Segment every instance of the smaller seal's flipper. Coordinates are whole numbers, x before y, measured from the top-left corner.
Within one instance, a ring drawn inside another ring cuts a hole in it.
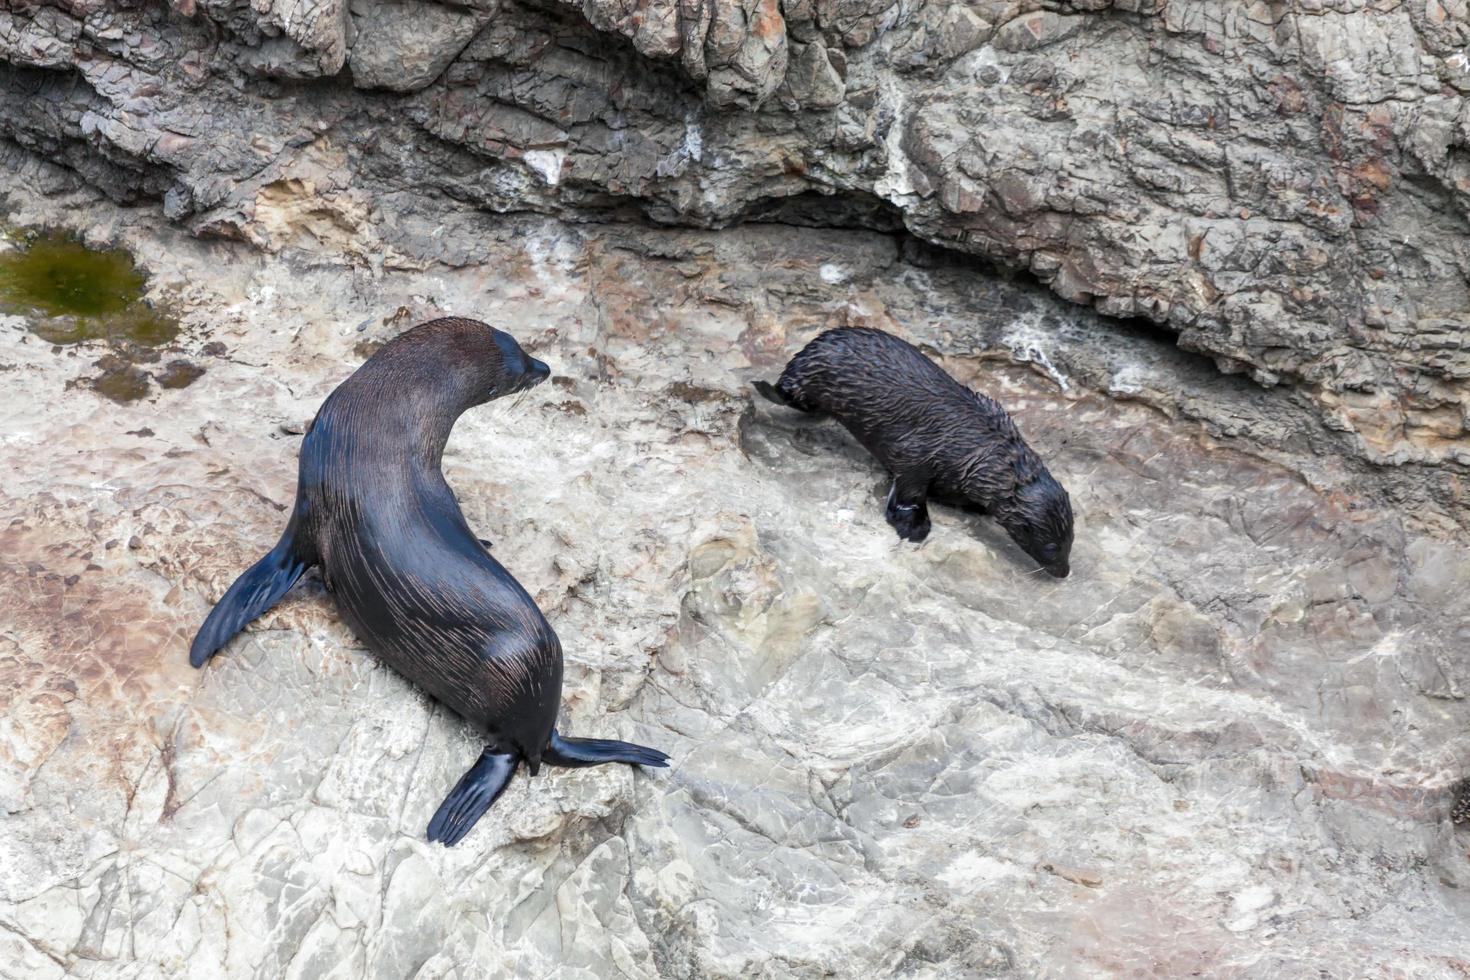
[[[488,551],[492,548],[492,542],[488,540],[484,539],[477,539],[482,546]]]
[[[197,669],[208,660],[247,624],[266,612],[291,588],[311,564],[300,557],[294,545],[294,520],[276,547],[238,578],[211,611],[193,641],[190,651],[190,664]]]
[[[927,509],[927,480],[906,475],[895,478],[888,495],[885,510],[885,518],[902,539],[917,543],[922,542],[930,532],[931,525]]]
[[[476,763],[465,774],[440,806],[428,825],[427,833],[429,842],[441,842],[448,848],[460,841],[506,789],[520,761],[519,756],[512,753],[499,753],[487,748]]]
[[[564,767],[583,767],[616,762],[655,767],[667,767],[669,759],[668,755],[656,749],[616,740],[567,738],[553,730],[548,746],[542,753],[541,761],[547,764]]]

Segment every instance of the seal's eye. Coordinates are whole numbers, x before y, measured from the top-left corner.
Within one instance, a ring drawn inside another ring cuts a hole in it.
[[[513,376],[525,373],[526,367],[526,357],[516,341],[511,336],[495,329],[492,336],[500,354],[501,369],[507,376]]]
[[[1047,543],[1041,550],[1043,557],[1049,561],[1055,559],[1058,553],[1058,546],[1054,543]]]

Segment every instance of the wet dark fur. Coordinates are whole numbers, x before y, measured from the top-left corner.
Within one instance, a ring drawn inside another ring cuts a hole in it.
[[[1011,418],[997,402],[960,384],[915,347],[882,331],[865,328],[838,328],[817,336],[789,362],[775,386],[756,381],[756,387],[766,398],[804,411],[830,414],[843,424],[894,476],[885,517],[904,540],[922,541],[930,531],[927,497],[972,505],[990,513],[1022,548],[1054,576],[1067,576],[1074,521],[1068,495],[1022,438]]]
[[[577,766],[614,761],[664,766],[665,754],[628,743],[563,738],[555,731],[564,662],[559,640],[529,595],[471,531],[440,469],[442,453],[455,420],[470,407],[534,386],[550,374],[547,366],[525,354],[511,337],[477,321],[451,318],[422,323],[386,344],[326,399],[303,440],[295,508],[280,543],[234,584],[202,625],[190,651],[191,664],[199,668],[247,623],[267,610],[311,567],[317,565],[344,618],[374,654],[474,725],[487,739],[485,754],[445,802],[430,827],[430,839],[455,844],[493,802],[523,760],[534,775],[541,762]]]

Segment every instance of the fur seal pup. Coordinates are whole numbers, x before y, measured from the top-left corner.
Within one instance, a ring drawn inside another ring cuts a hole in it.
[[[654,749],[618,741],[564,737],[555,730],[563,675],[562,645],[532,599],[471,531],[441,471],[442,453],[456,418],[473,406],[533,387],[550,376],[547,365],[527,355],[511,336],[475,320],[447,318],[420,324],[382,347],[326,399],[302,440],[296,501],[285,533],[273,549],[236,581],[209,614],[192,643],[189,662],[199,668],[248,623],[271,608],[311,566],[317,566],[349,625],[378,657],[474,725],[487,739],[485,751],[439,807],[428,827],[428,839],[452,846],[463,837],[503,791],[522,760],[534,776],[542,763],[573,768],[613,762],[662,767],[669,757]]]
[[[960,384],[914,346],[883,331],[867,328],[837,328],[818,335],[789,361],[775,386],[760,380],[753,385],[768,400],[806,412],[831,414],[895,476],[886,503],[886,519],[903,539],[920,542],[930,533],[927,497],[964,503],[991,513],[1012,539],[1054,577],[1068,576],[1074,520],[1068,495],[1020,434],[1011,418],[997,402]]]

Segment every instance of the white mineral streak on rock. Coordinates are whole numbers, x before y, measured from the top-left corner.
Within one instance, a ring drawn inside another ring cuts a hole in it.
[[[560,182],[562,169],[567,153],[563,150],[529,150],[525,155],[526,162],[550,185],[554,186]]]
[[[1017,319],[1004,334],[1002,340],[1005,346],[1019,360],[1033,363],[1064,392],[1069,389],[1069,382],[1048,355],[1048,348],[1055,348],[1057,341],[1055,335],[1041,329],[1026,320]]]
[[[828,285],[840,285],[846,282],[848,277],[847,271],[838,263],[823,263],[818,270],[821,280]]]

